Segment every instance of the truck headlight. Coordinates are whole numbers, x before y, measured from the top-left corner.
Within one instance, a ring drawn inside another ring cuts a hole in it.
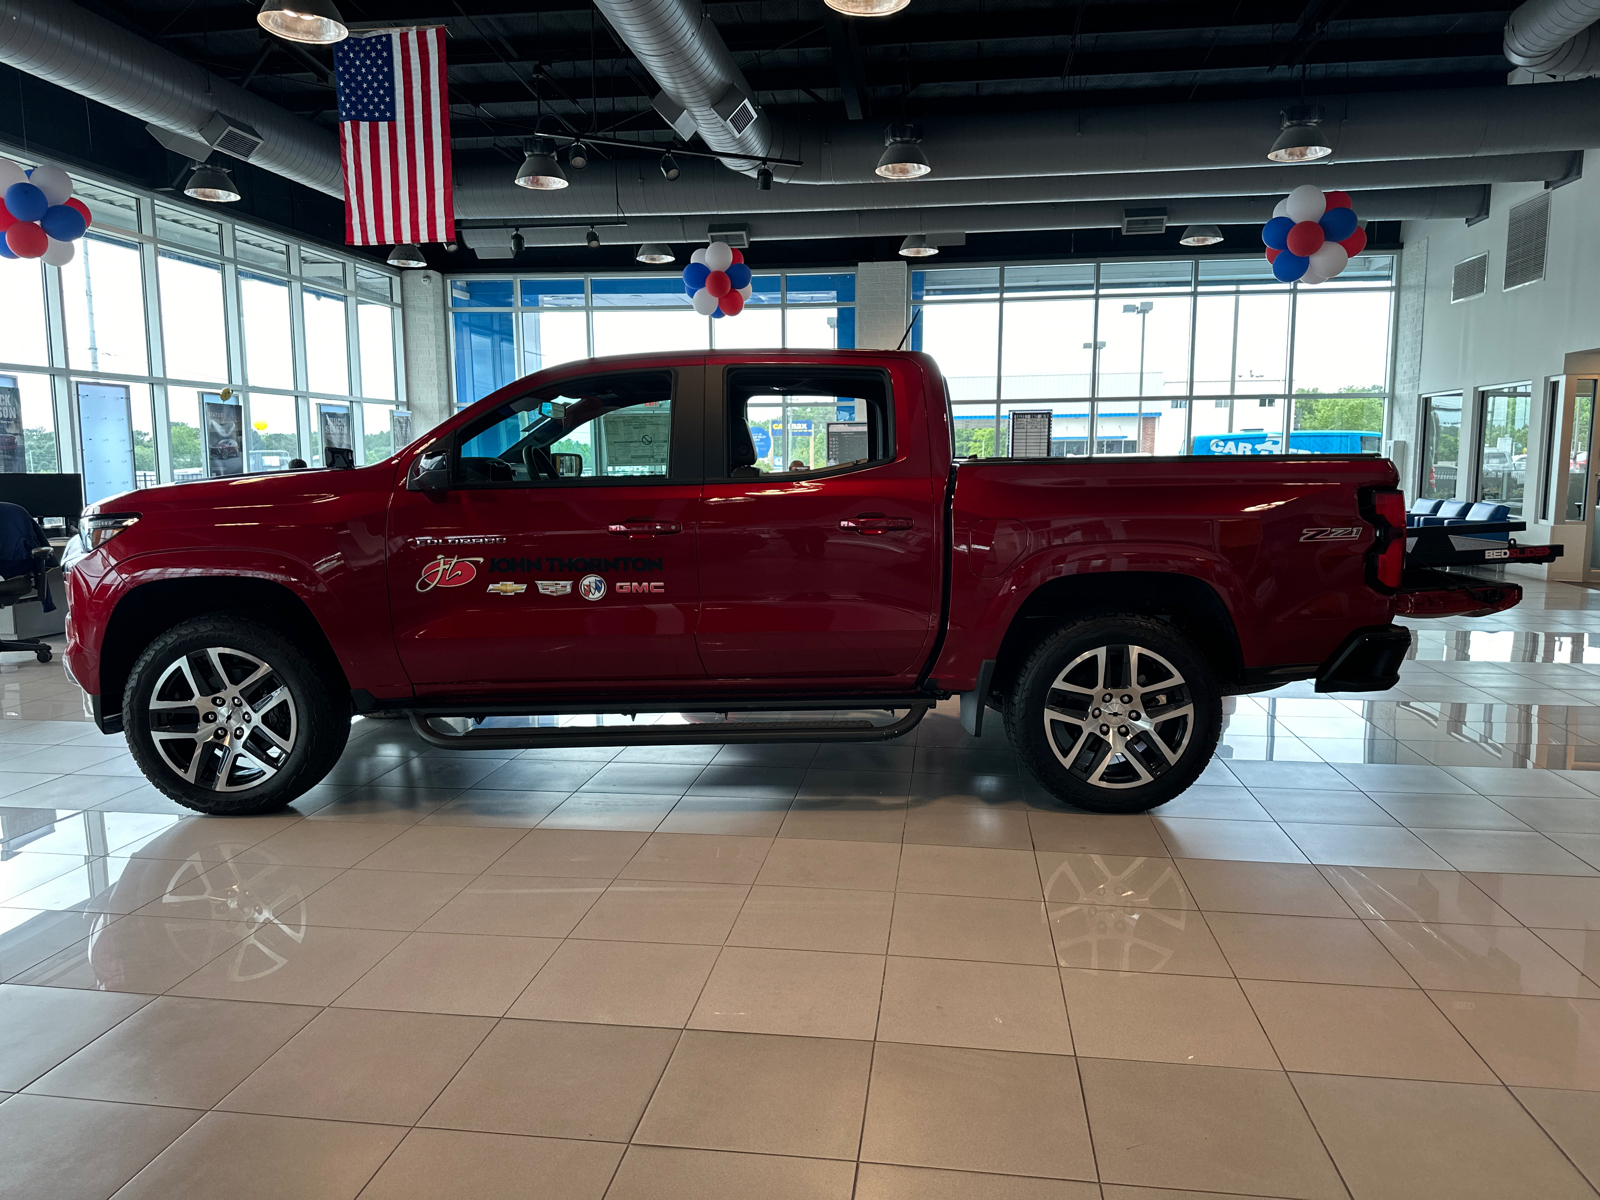
[[[82,522],[79,535],[85,546],[85,553],[100,548],[119,533],[137,523],[141,514],[133,513],[111,513],[109,514],[95,514],[85,517]]]

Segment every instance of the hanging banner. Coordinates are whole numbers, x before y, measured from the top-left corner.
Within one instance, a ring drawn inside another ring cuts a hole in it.
[[[391,428],[394,450],[397,451],[410,444],[413,439],[412,428],[412,414],[407,410],[395,409],[391,414]]]
[[[206,394],[203,405],[208,475],[213,478],[235,476],[243,474],[242,435],[242,405],[225,402],[219,395]]]
[[[27,470],[25,436],[22,421],[20,394],[19,388],[14,385],[0,387],[0,473],[22,473]]]
[[[319,421],[322,444],[325,453],[330,448],[352,450],[350,415],[346,409],[319,408]]]

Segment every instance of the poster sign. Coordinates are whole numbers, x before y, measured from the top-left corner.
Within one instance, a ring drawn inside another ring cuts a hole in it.
[[[353,450],[351,435],[350,415],[347,410],[324,407],[319,409],[319,422],[322,446],[324,451],[324,461],[326,461],[326,451],[332,448]]]
[[[756,455],[758,459],[765,459],[769,457],[772,451],[772,434],[766,425],[751,425],[749,429]]]
[[[27,469],[25,435],[22,420],[20,392],[13,379],[0,386],[0,473],[24,473]]]
[[[635,473],[650,473],[655,469],[666,470],[670,434],[670,410],[664,406],[639,405],[607,413],[601,421],[603,442],[603,473],[609,474],[615,468],[630,469]]]
[[[870,455],[868,424],[864,422],[829,422],[826,427],[827,465],[831,466],[868,459]]]
[[[399,450],[410,444],[413,439],[412,428],[412,415],[408,410],[396,409],[391,412],[391,427],[394,449]]]
[[[1053,415],[1052,410],[1013,410],[1009,415],[1009,456],[1015,458],[1050,458]]]
[[[242,405],[222,400],[221,394],[205,394],[203,404],[206,456],[208,475],[213,478],[239,475],[243,473],[242,430]]]

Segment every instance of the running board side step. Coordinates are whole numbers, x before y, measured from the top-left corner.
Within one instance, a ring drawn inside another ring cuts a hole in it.
[[[794,742],[876,742],[897,739],[913,730],[934,705],[934,701],[912,703],[905,715],[890,724],[878,725],[861,718],[808,721],[760,721],[673,725],[577,727],[534,727],[481,729],[463,733],[444,733],[430,725],[431,718],[457,715],[453,714],[413,711],[410,715],[412,728],[423,740],[436,747],[457,750],[492,749],[563,748],[596,745],[752,744]]]

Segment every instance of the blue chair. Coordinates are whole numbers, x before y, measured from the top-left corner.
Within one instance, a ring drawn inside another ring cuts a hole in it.
[[[1433,515],[1419,517],[1416,524],[1423,527],[1443,525],[1463,519],[1472,506],[1472,502],[1461,500],[1448,500],[1442,502]]]
[[[1444,501],[1438,499],[1417,499],[1407,512],[1407,525],[1412,526],[1420,523],[1420,517],[1433,515]]]
[[[1446,522],[1451,525],[1478,523],[1502,523],[1510,521],[1510,510],[1508,505],[1482,500],[1471,507],[1464,519]],[[1487,540],[1505,541],[1510,535],[1504,531],[1483,533],[1482,537]]]

